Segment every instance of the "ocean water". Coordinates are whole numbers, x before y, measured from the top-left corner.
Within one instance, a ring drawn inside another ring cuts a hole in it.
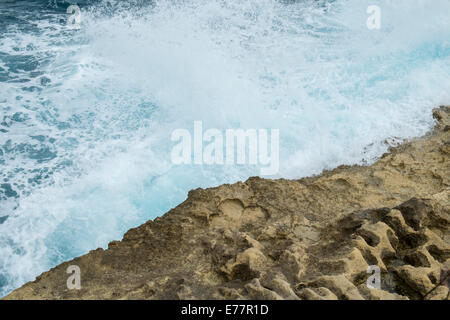
[[[450,103],[450,0],[349,0],[319,1],[231,0],[77,1],[82,13],[79,28],[68,27],[67,7],[76,1],[24,1],[2,0],[0,4],[0,297],[57,264],[121,238],[126,230],[161,215],[185,199],[190,189],[235,182],[259,174],[259,167],[251,165],[204,166],[192,165],[176,166],[171,161],[171,133],[178,128],[192,129],[194,120],[202,120],[205,127],[222,129],[235,128],[274,128],[280,130],[280,172],[273,177],[299,178],[344,164],[365,164],[374,162],[391,144],[423,134],[433,126],[431,108]],[[368,5],[378,5],[381,10],[381,30],[369,30],[366,25]]]

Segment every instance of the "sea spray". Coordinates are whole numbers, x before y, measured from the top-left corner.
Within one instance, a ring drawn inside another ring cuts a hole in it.
[[[79,3],[82,17],[79,29],[67,29],[68,3],[54,2],[55,6],[44,6],[32,1],[13,8],[2,2],[0,8],[2,28],[0,43],[0,217],[4,217],[0,226],[0,295],[5,294],[54,265],[121,238],[126,230],[162,214],[185,198],[189,189],[238,181],[259,173],[259,166],[176,165],[171,162],[171,133],[178,128],[190,128],[195,120],[202,120],[205,128],[229,129],[280,128],[280,163],[278,177],[297,178],[317,173],[341,164],[370,163],[387,150],[386,140],[395,141],[424,134],[432,125],[431,108],[450,102],[450,2],[445,0],[425,1],[415,0],[375,1],[382,11],[380,29],[367,29],[368,9],[372,1],[350,0],[324,1],[222,0],[186,1],[103,1]]]

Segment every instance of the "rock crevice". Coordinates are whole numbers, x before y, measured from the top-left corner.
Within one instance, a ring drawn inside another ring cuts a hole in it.
[[[433,112],[437,125],[427,136],[407,142],[391,150],[371,166],[343,166],[320,175],[299,180],[268,180],[255,177],[235,184],[191,191],[187,200],[161,217],[128,231],[121,241],[112,241],[106,250],[98,249],[56,267],[8,295],[5,299],[449,299],[448,272],[450,264],[450,107],[441,107]],[[70,265],[78,265],[81,271],[81,290],[69,290],[66,285],[67,277],[66,269]],[[380,269],[380,288],[372,288],[367,285],[369,265]]]

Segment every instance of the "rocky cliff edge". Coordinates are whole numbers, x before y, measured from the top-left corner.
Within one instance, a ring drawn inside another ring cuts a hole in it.
[[[450,107],[442,107],[433,111],[437,126],[427,136],[407,142],[391,150],[371,166],[343,166],[318,176],[296,180],[271,180],[251,178],[246,181],[204,190],[198,189],[190,192],[187,200],[161,217],[128,231],[121,241],[112,241],[106,250],[98,249],[52,269],[8,295],[5,299],[449,299],[450,235]],[[68,276],[66,272],[69,265],[79,266],[81,271],[81,290],[69,290],[66,285]],[[368,288],[367,283],[369,265],[380,270],[380,288]]]

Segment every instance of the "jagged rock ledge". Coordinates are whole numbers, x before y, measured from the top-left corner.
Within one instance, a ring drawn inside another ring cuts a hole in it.
[[[251,178],[243,183],[191,191],[187,200],[161,217],[128,231],[122,241],[111,241],[107,250],[98,249],[56,267],[8,295],[6,299],[302,299],[449,299],[449,290],[445,272],[450,268],[450,107],[441,107],[433,112],[437,122],[435,129],[426,136],[396,147],[371,166],[343,166],[315,177],[298,180],[270,180]],[[68,275],[66,271],[69,265],[78,265],[81,270],[81,290],[68,290],[66,284]],[[381,271],[381,289],[369,289],[366,284],[368,265],[377,265]]]

